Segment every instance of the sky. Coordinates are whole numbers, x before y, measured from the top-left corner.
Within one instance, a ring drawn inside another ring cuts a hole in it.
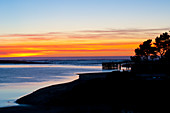
[[[134,49],[138,47],[142,42],[148,39],[154,39],[162,33],[170,31],[170,16],[169,12],[170,10],[169,3],[170,5],[170,0],[0,0],[0,57],[57,57],[88,56],[130,56],[134,55]]]

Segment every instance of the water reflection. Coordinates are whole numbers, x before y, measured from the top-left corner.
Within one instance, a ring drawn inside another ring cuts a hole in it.
[[[35,88],[37,89],[38,88],[44,87],[56,84],[60,84],[68,82],[70,82],[79,78],[79,76],[77,75],[73,76],[55,76],[57,77],[61,77],[61,79],[57,79],[49,81],[35,82],[30,82],[16,83],[0,83],[1,87],[0,85],[0,90],[3,89],[5,90],[6,88],[15,89],[24,88],[22,89],[27,90],[31,89],[31,90]]]
[[[74,80],[78,79],[78,76],[67,76],[61,77],[60,75],[61,79],[59,79],[52,81],[36,82],[32,82],[16,83],[0,83],[0,107],[13,106],[19,105],[15,103],[15,100],[34,91],[40,88],[46,87],[52,85],[61,84],[66,82],[70,82]],[[56,77],[58,77],[57,75]]]
[[[14,65],[0,65],[0,107],[15,105],[13,102],[17,99],[22,96],[30,93],[40,88],[56,84],[59,84],[68,82],[78,79],[78,75],[73,74],[75,73],[82,72],[89,72],[98,71],[102,71],[102,70],[101,66],[88,66],[68,65],[48,64],[22,64],[18,65],[12,64]]]
[[[31,79],[35,77],[14,77],[17,78],[27,79]]]
[[[24,68],[39,67],[56,67],[71,68],[101,68],[101,65],[95,66],[90,66],[76,65],[65,65],[51,64],[40,64],[42,65],[38,64],[33,64],[29,65],[31,64],[27,64],[15,65],[16,64],[12,65],[8,65],[4,64],[6,65],[0,65],[0,68]]]

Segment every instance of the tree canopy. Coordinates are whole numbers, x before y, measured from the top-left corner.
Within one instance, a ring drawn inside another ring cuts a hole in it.
[[[161,59],[165,58],[169,58],[170,50],[170,34],[169,36],[167,32],[164,33],[160,35],[161,36],[155,38],[155,42],[153,44],[152,41],[153,40],[149,39],[146,41],[145,41],[141,44],[139,46],[136,50],[135,48],[135,55],[136,56],[132,57],[131,56],[132,60],[139,60],[143,59],[144,60],[148,60],[149,58],[153,60],[155,58],[159,57]]]
[[[170,43],[170,34],[169,36],[167,32],[164,33],[158,37],[156,37],[154,45],[155,45],[157,49],[157,53],[162,59],[168,50],[169,49],[170,49],[169,47]]]

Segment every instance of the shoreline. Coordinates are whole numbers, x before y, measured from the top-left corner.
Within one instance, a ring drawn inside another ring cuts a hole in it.
[[[74,112],[81,111],[78,113],[85,113],[88,107],[89,112],[94,111],[100,110],[102,113],[106,113],[107,110],[112,111],[118,111],[123,110],[127,111],[129,110],[134,111],[134,113],[136,109],[139,113],[147,110],[150,105],[149,110],[154,111],[165,109],[168,108],[161,99],[166,99],[168,92],[165,90],[168,86],[168,82],[164,81],[157,81],[155,78],[148,82],[144,79],[138,80],[130,79],[134,77],[134,73],[124,72],[110,72],[106,73],[104,72],[102,73],[84,73],[79,75],[79,79],[74,81],[62,84],[41,88],[36,91],[17,100],[19,104],[25,103],[33,107],[21,106],[16,106],[12,107],[0,108],[0,112],[5,113],[10,113],[11,111],[15,111],[15,113],[18,113],[24,110],[27,113],[33,112],[39,113],[43,113],[54,112],[58,113],[62,112],[66,112],[66,113],[70,111]],[[136,102],[135,96],[142,96],[146,99],[138,98]],[[161,106],[158,102],[164,103]],[[122,79],[123,76],[126,76],[126,78]],[[120,87],[116,87],[118,83]],[[137,91],[138,95],[134,95]],[[159,105],[160,109],[156,109]],[[146,105],[143,106],[143,101]],[[135,88],[138,86],[139,90]],[[37,106],[42,106],[45,108],[39,107]],[[110,102],[114,102],[111,105]],[[141,107],[145,107],[142,109],[141,111]],[[144,94],[147,92],[148,95]],[[167,94],[163,96],[164,93]],[[149,97],[152,95],[154,97]],[[148,104],[145,102],[148,101]],[[89,76],[93,76],[92,78]],[[126,86],[123,85],[126,84]],[[160,92],[165,92],[162,94],[163,93]],[[159,97],[156,96],[159,95]],[[102,77],[97,77],[100,76]],[[115,93],[112,92],[117,92]]]
[[[51,64],[47,62],[37,62],[33,61],[21,60],[0,60],[0,64]]]
[[[64,83],[77,79],[79,77],[74,73],[81,72],[86,72],[101,71],[101,70],[100,66],[90,66],[92,67],[87,66],[81,67],[83,66],[62,65],[50,64],[34,65],[26,64],[20,65],[21,64],[15,65],[11,64],[13,65],[1,65],[0,70],[0,76],[1,74],[0,81],[1,81],[0,86],[0,92],[1,100],[7,100],[7,101],[0,101],[0,102],[4,102],[1,104],[4,108],[4,105],[11,105],[7,103],[9,102],[8,101],[9,100],[13,99],[17,99],[23,95],[24,95],[28,94],[37,89],[55,84],[59,84]]]

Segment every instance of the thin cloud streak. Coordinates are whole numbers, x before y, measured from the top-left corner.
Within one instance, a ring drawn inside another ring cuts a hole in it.
[[[118,33],[125,34],[138,32],[137,33],[143,32],[147,32],[162,31],[169,31],[170,29],[170,27],[166,27],[168,28],[164,28],[148,29],[117,29],[101,30],[91,30],[77,31],[73,31],[73,33],[72,33],[64,32],[66,33],[62,32],[51,32],[39,34],[12,34],[0,35],[0,37],[36,37],[51,36],[62,35],[70,37],[69,36],[72,38],[72,37],[74,38],[75,36],[75,39],[77,35],[78,36],[77,38],[81,38],[82,36],[82,38],[90,36],[88,35],[90,34],[85,34],[87,35],[83,34],[84,35],[79,34],[79,33],[83,32],[82,33],[105,33],[107,34],[91,35],[92,36],[96,37],[100,35],[100,36],[103,35],[109,35],[106,33]],[[78,33],[76,36],[74,33]]]
[[[52,36],[56,35],[63,34],[62,32],[47,32],[49,33],[35,34],[12,34],[0,35],[0,37],[35,37],[48,36]]]
[[[79,50],[42,50],[44,51],[38,50],[30,50],[28,51],[24,50],[26,51],[22,50],[16,51],[2,52],[4,51],[0,52],[0,55],[5,55],[12,54],[16,53],[14,54],[25,53],[36,53],[51,52],[120,52],[131,51],[131,49],[99,49],[93,50],[81,49]]]
[[[159,31],[166,31],[170,30],[170,27],[166,28],[162,28],[152,29],[117,29],[103,30],[88,30],[80,31],[78,32],[92,33],[121,33],[134,32],[146,32]]]
[[[119,29],[101,30],[89,30],[79,31],[75,31],[71,33],[63,32],[51,32],[39,34],[14,34],[0,35],[1,41],[11,42],[18,41],[50,41],[63,40],[67,41],[70,40],[74,41],[79,40],[105,40],[110,39],[114,40],[121,39],[145,39],[149,37],[153,38],[162,31],[166,31],[170,30],[170,28],[159,28],[155,29]],[[161,31],[158,33],[156,32]]]
[[[54,48],[69,47],[78,47],[78,48],[82,46],[105,46],[109,45],[107,46],[122,45],[135,45],[140,43],[138,42],[112,42],[110,43],[94,43],[80,44],[73,44],[75,45],[69,44],[65,44],[51,45],[14,45],[0,46],[0,48]]]
[[[43,41],[54,40],[56,38],[27,38],[24,40],[30,40],[39,41]]]

